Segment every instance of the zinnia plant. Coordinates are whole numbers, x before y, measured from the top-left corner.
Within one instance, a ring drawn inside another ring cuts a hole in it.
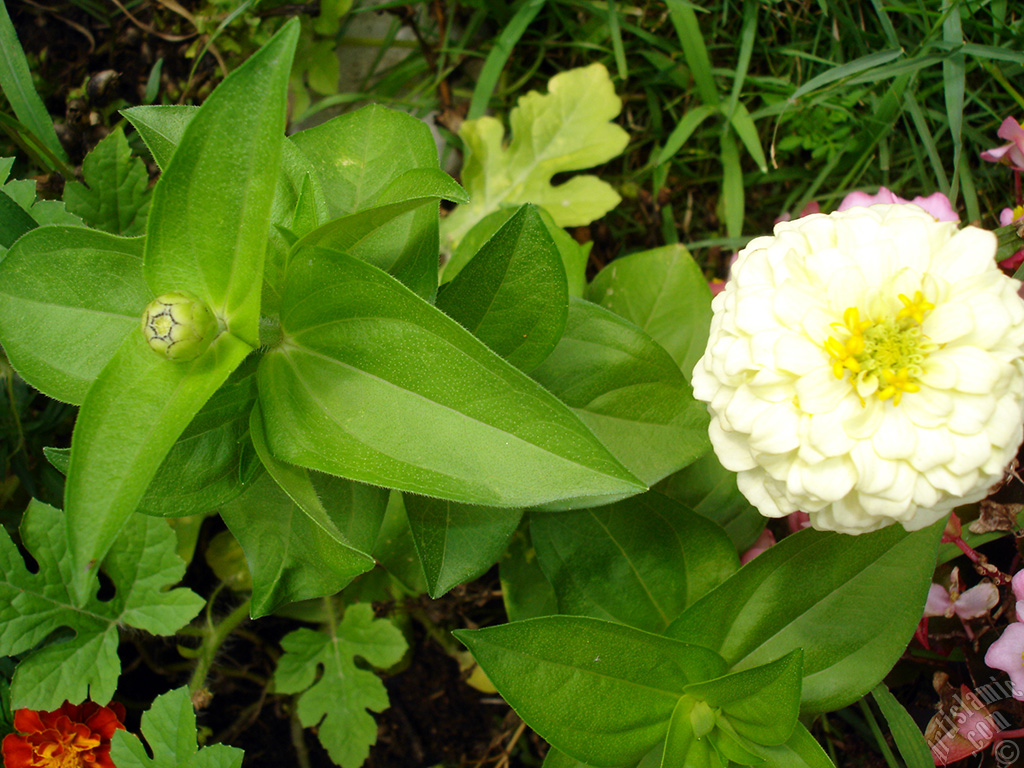
[[[777,224],[774,235],[755,239],[741,252],[725,290],[713,301],[714,317],[707,347],[692,376],[695,395],[709,404],[711,441],[723,466],[738,472],[739,487],[764,516],[780,517],[803,509],[817,528],[857,534],[900,522],[910,531],[932,524],[958,505],[984,498],[1020,445],[1024,415],[1024,303],[1017,294],[1019,283],[1003,275],[995,265],[996,238],[991,232],[940,221],[914,205],[874,205]]]
[[[66,701],[57,711],[16,710],[13,727],[20,733],[9,734],[2,741],[4,768],[115,768],[110,758],[111,738],[116,730],[124,728],[121,721],[125,718],[125,708],[115,701],[104,707],[90,701],[77,706]]]

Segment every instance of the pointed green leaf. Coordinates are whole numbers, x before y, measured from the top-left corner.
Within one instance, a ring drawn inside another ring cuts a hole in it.
[[[568,291],[565,272],[559,252],[537,210],[530,206],[524,206],[483,245],[479,251],[438,296],[437,306],[500,355],[521,370],[529,372],[543,361],[555,347],[564,329],[568,312]]]
[[[706,738],[698,740],[695,736],[691,722],[691,717],[694,707],[699,703],[690,697],[682,696],[672,712],[666,733],[661,763],[662,768],[710,768],[709,759],[709,744]]]
[[[0,188],[0,247],[8,249],[23,235],[38,226],[35,220],[4,191]]]
[[[86,698],[105,702],[112,699],[121,667],[117,654],[119,625],[127,625],[159,635],[172,634],[196,615],[205,601],[187,589],[165,589],[180,580],[186,566],[175,553],[175,535],[163,520],[137,516],[127,525],[102,567],[115,586],[114,597],[100,601],[95,594],[99,586],[94,579],[85,601],[74,600],[71,585],[74,575],[73,554],[63,534],[63,513],[33,499],[22,521],[21,540],[40,568],[37,573],[29,573],[19,550],[4,532],[0,536],[0,656],[26,654],[17,668],[12,686],[13,706],[53,711],[66,699],[78,702]],[[74,630],[74,639],[31,650],[60,627]]]
[[[563,404],[492,352],[463,328],[386,273],[345,254],[306,249],[292,261],[282,313],[283,342],[265,355],[259,370],[260,397],[271,451],[285,461],[376,485],[473,504],[515,507],[578,496],[629,495],[644,489]]]
[[[743,552],[752,546],[764,528],[767,521],[738,489],[735,472],[730,472],[723,467],[713,451],[709,451],[691,464],[660,482],[656,487],[657,491],[678,501],[723,527],[738,551]]]
[[[131,156],[131,151],[122,129],[117,128],[100,142],[85,158],[82,168],[85,184],[75,181],[67,182],[64,192],[64,201],[68,211],[80,217],[91,227],[117,235],[130,236],[144,234],[150,201],[149,177],[144,162]]]
[[[798,722],[791,737],[785,744],[771,747],[748,743],[746,746],[762,758],[765,762],[760,764],[761,768],[836,768],[823,749],[805,727]],[[925,765],[921,768],[931,768],[931,763]]]
[[[189,123],[198,111],[198,107],[186,105],[151,105],[133,107],[119,111],[136,129],[153,156],[154,160],[161,169],[166,169]]]
[[[532,544],[528,526],[521,524],[502,557],[499,566],[503,603],[509,620],[514,622],[526,619],[557,614],[559,610],[556,593],[539,566],[536,551]]]
[[[41,144],[48,148],[57,158],[66,162],[67,158],[54,129],[52,120],[34,87],[28,63],[4,3],[0,1],[0,86],[15,114]]]
[[[684,692],[722,711],[734,731],[746,740],[769,746],[779,745],[788,741],[797,722],[800,707],[802,670],[802,650],[795,649],[783,657],[767,664],[688,686]]]
[[[640,329],[611,312],[581,299],[571,299],[565,330],[559,343],[542,364],[531,372],[531,376],[573,409],[580,418],[631,472],[649,485],[695,460],[709,450],[707,434],[708,415],[705,405],[696,401],[689,385],[670,356]]]
[[[649,632],[661,632],[687,607],[739,569],[738,557],[728,537],[718,526],[666,497],[652,492],[598,508],[553,514],[532,514],[530,532],[540,566],[557,593],[559,612],[615,620]]]
[[[411,170],[439,169],[436,145],[426,124],[407,114],[373,104],[293,135],[291,139],[313,164],[314,172],[328,200],[330,218],[336,218],[399,199],[383,200],[383,193]],[[381,267],[386,264],[395,265],[387,268],[421,296],[431,301],[436,291],[438,259],[438,210],[432,205],[417,206],[364,237],[348,250],[350,254]]]
[[[39,227],[21,239],[0,264],[0,340],[15,369],[32,385],[54,399],[81,405],[87,391],[131,331],[137,331],[145,305],[153,298],[142,275],[142,238],[122,238],[82,227]]]
[[[705,277],[686,249],[680,245],[670,245],[616,259],[596,276],[587,291],[587,298],[637,325],[669,352],[688,380],[695,364],[704,352],[711,320],[711,293]]]
[[[372,206],[332,220],[312,231],[295,244],[294,252],[311,245],[349,253],[370,263],[392,274],[420,295],[429,300],[433,298],[437,285],[437,262],[433,248],[418,251],[401,248],[402,240],[395,238],[388,242],[378,243],[375,237],[390,232],[390,225],[398,219],[423,207],[433,210],[441,199],[466,200],[464,191],[449,175],[437,168],[418,168],[409,171],[395,179],[381,194]]]
[[[305,469],[284,463],[271,455],[266,445],[261,411],[258,405],[252,412],[250,430],[254,447],[270,477],[251,486],[247,493],[222,508],[221,515],[245,551],[253,574],[252,616],[257,617],[268,614],[284,603],[326,596],[338,592],[358,575],[373,568],[374,562],[370,556],[353,548],[338,526],[354,525],[347,518],[374,518],[369,531],[363,531],[355,524],[361,543],[371,543],[384,512],[386,492],[323,475],[317,488],[312,473]]]
[[[385,513],[373,550],[373,555],[392,578],[399,582],[412,594],[424,594],[427,590],[424,571],[420,564],[404,503],[404,494],[392,490],[389,496]]]
[[[249,418],[257,397],[256,376],[257,356],[250,356],[232,374],[195,416],[164,459],[139,505],[139,511],[145,514],[176,517],[206,513],[237,497],[244,489],[242,470],[246,450],[252,450],[249,434]]]
[[[81,599],[91,573],[107,552],[125,522],[138,505],[165,456],[197,412],[252,349],[229,333],[222,333],[205,353],[190,363],[173,362],[154,354],[137,328],[126,339],[88,391],[77,419],[65,492],[66,524],[74,561],[73,586]]]
[[[687,684],[720,675],[726,667],[715,653],[701,647],[677,642],[621,625],[583,617],[551,616],[476,630],[459,630],[454,633],[470,650],[493,684],[527,724],[558,749],[577,759],[598,766],[618,766],[636,762],[665,737],[670,717]]]
[[[436,599],[460,583],[468,582],[485,572],[503,553],[522,516],[522,510],[474,506],[409,494],[405,496],[405,504],[410,526],[426,579],[430,596]]]
[[[732,577],[686,610],[667,630],[668,636],[702,644],[717,651],[737,670],[749,669],[800,648],[804,649],[802,713],[812,714],[839,708],[859,699],[885,676],[902,653],[921,616],[932,575],[943,523],[910,534],[897,525],[857,537],[808,529],[788,537],[747,564]],[[899,590],[892,589],[893,573],[899,573]],[[877,609],[884,598],[885,610]]]
[[[328,634],[307,629],[296,630],[283,638],[281,644],[285,652],[279,660],[275,676],[277,693],[300,693],[297,711],[300,720],[305,727],[318,726],[317,735],[334,762],[344,768],[360,768],[377,736],[377,725],[367,710],[382,712],[389,704],[387,692],[382,682],[373,672],[355,665],[356,656],[372,665],[385,668],[396,664],[405,652],[407,645],[400,631],[387,619],[374,619],[372,606],[362,603],[349,606],[340,624]],[[322,664],[323,675],[317,679],[317,669]]]
[[[263,266],[273,195],[277,181],[285,121],[287,82],[299,27],[295,19],[218,86],[188,123],[174,157],[155,186],[147,234],[143,272],[155,296],[171,291],[189,291],[208,304],[232,333],[253,346],[257,346]]]
[[[887,721],[895,743],[904,761],[910,766],[921,764],[927,766],[930,759],[934,761],[933,754],[920,728],[905,708],[888,689],[882,681],[870,693]]]
[[[142,714],[141,731],[154,757],[149,756],[145,747],[138,737],[124,730],[117,730],[112,737],[110,755],[112,763],[121,768],[241,768],[244,752],[240,749],[221,744],[216,744],[200,748],[197,744],[196,717],[188,687],[183,687],[158,696],[149,710]]]

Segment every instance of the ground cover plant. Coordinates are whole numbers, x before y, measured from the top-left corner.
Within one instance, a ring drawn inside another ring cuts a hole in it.
[[[1008,3],[954,1],[936,4],[589,2],[272,3],[228,2],[100,4],[79,0],[41,14],[32,6],[0,4],[0,122],[10,143],[0,163],[0,337],[4,352],[4,535],[0,535],[0,701],[5,766],[285,765],[634,767],[1016,765],[1024,726],[1020,445],[1024,430],[1024,303],[1019,294],[1024,146],[1019,90],[1024,22]],[[344,80],[345,49],[357,44],[374,50],[368,70]],[[359,23],[380,18],[384,37],[367,46]],[[74,31],[83,47],[53,43],[55,24]]]

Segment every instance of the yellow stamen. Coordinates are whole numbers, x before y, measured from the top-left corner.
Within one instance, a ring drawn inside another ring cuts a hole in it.
[[[926,301],[921,291],[916,291],[913,300],[902,294],[897,295],[899,299],[905,306],[897,313],[897,319],[910,318],[920,325],[923,321],[925,313],[936,307],[933,303]]]
[[[879,389],[877,395],[881,401],[892,398],[894,405],[900,405],[903,392],[920,392],[920,386],[911,380],[911,374],[908,368],[903,368],[897,372],[887,369],[882,371],[882,376],[885,382],[885,386]]]

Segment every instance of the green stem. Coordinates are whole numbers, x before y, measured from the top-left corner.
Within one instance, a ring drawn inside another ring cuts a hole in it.
[[[208,610],[207,617],[207,627],[203,641],[198,651],[198,662],[189,684],[189,690],[193,694],[202,689],[211,667],[220,647],[231,633],[242,623],[248,619],[251,599],[246,599],[215,626]],[[208,604],[212,606],[214,595]]]

